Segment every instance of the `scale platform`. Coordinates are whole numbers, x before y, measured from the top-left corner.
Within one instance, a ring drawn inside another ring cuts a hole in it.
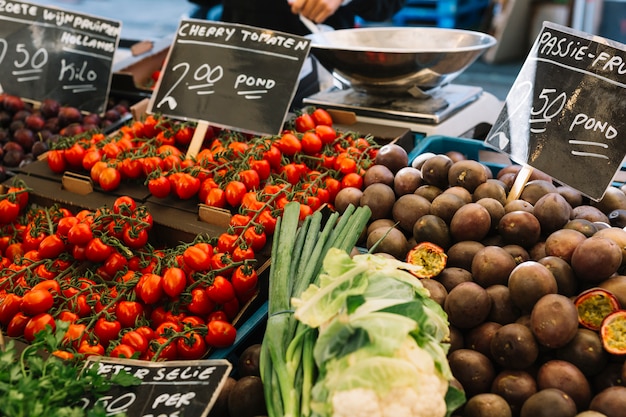
[[[503,105],[496,97],[486,92],[480,87],[453,84],[449,84],[428,92],[427,98],[418,98],[411,96],[377,96],[350,89],[340,89],[335,87],[315,94],[302,101],[307,104],[355,113],[358,121],[403,127],[426,136],[437,135],[461,137],[479,125],[486,124],[490,126],[494,124]]]

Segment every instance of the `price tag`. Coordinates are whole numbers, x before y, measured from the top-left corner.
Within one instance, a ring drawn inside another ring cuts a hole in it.
[[[231,363],[224,359],[185,361],[171,361],[155,362],[127,359],[98,357],[94,359],[89,358],[84,366],[88,369],[96,365],[101,375],[113,375],[123,370],[141,380],[141,384],[129,387],[114,386],[98,400],[104,407],[108,417],[123,413],[129,417],[186,416],[206,417],[214,403],[232,368]],[[93,398],[83,398],[83,409],[93,409]]]
[[[0,91],[32,100],[41,101],[45,98],[55,99],[63,105],[72,106],[84,111],[101,114],[105,111],[112,73],[113,56],[119,42],[121,27],[121,22],[56,9],[19,1],[1,1],[0,6]]]
[[[626,131],[626,107],[624,101],[626,82],[626,45],[581,32],[549,22],[544,22],[543,27],[506,99],[504,107],[485,141],[489,145],[509,154],[513,161],[541,170],[560,182],[576,189],[593,200],[600,200],[621,166],[626,154],[626,140],[622,139]]]
[[[207,121],[217,126],[259,134],[276,134],[280,132],[290,104],[295,94],[299,74],[310,49],[310,40],[299,36],[242,25],[190,19],[181,21],[150,103],[148,112],[189,120]]]

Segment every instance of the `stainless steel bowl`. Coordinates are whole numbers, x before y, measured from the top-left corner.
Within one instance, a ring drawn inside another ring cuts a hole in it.
[[[311,53],[338,80],[358,91],[379,95],[391,94],[420,96],[433,89],[447,84],[460,74],[469,66],[487,49],[496,43],[495,38],[486,34],[468,30],[422,27],[371,27],[319,32],[307,36],[311,41]]]

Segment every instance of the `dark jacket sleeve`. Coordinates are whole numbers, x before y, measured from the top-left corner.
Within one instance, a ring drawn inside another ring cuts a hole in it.
[[[365,20],[378,22],[387,20],[393,17],[405,4],[407,0],[352,0],[349,4],[345,6],[348,9],[353,13]]]

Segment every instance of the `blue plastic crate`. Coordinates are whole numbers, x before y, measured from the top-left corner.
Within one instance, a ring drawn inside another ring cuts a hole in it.
[[[503,167],[513,164],[505,153],[499,152],[488,146],[482,140],[474,139],[448,137],[444,136],[428,136],[418,142],[416,146],[409,154],[409,160],[411,165],[416,157],[425,153],[444,154],[448,152],[454,151],[462,153],[468,159],[475,160],[490,168],[495,178]]]
[[[402,26],[434,26],[442,28],[461,28],[473,26],[479,23],[483,20],[483,15],[489,4],[489,0],[420,0],[407,2],[406,6],[395,15],[392,20],[395,25]]]

